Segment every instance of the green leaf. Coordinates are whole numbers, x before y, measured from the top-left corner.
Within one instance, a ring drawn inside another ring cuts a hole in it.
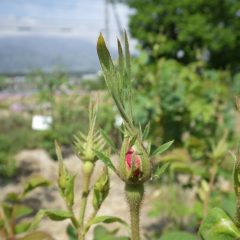
[[[175,231],[177,232],[171,232],[164,234],[163,235],[160,239],[161,240],[197,240],[198,238],[192,234],[185,232],[179,231]]]
[[[18,234],[22,233],[27,232],[27,231],[29,228],[31,224],[31,222],[29,221],[24,221],[26,222],[21,222],[16,225],[15,224],[15,228],[14,230],[15,234]]]
[[[69,240],[78,240],[77,233],[77,231],[70,223],[67,228],[67,233]]]
[[[101,33],[100,35],[97,42],[97,51],[98,55],[101,65],[103,65],[107,70],[111,70],[110,69],[113,65],[113,63],[109,52],[106,46],[105,40],[104,39]]]
[[[163,164],[164,165],[158,167],[154,174],[154,178],[160,178],[162,175],[167,169],[170,165],[170,163],[167,163]]]
[[[127,226],[127,223],[123,220],[117,217],[111,216],[99,216],[95,217],[91,222],[90,220],[90,225],[92,225],[100,223],[104,223],[108,224],[116,222],[118,222],[126,226]]]
[[[116,229],[112,231],[107,230],[105,227],[101,226],[97,226],[96,228],[95,226],[94,232],[94,236],[93,240],[129,240],[129,238],[127,237],[120,237],[122,236],[117,237],[116,234],[118,230],[119,229]]]
[[[159,155],[165,151],[173,144],[174,140],[170,141],[158,147],[152,154],[153,156],[158,155]]]
[[[112,141],[108,136],[105,131],[101,129],[101,131],[100,129],[101,134],[105,140],[114,152],[117,152],[117,149]]]
[[[8,202],[3,202],[2,204],[2,208],[4,212],[4,215],[7,216],[5,217],[9,219],[12,218],[13,211],[13,207],[12,204],[6,203]]]
[[[136,134],[132,137],[131,138],[131,139],[129,143],[129,148],[131,148],[135,143],[138,135]]]
[[[144,129],[142,136],[143,141],[145,139],[146,139],[149,133],[150,129],[150,122],[148,122]]]
[[[30,227],[29,226],[29,230],[31,230],[35,229],[42,219],[42,218],[46,216],[47,217],[54,221],[62,221],[66,219],[70,219],[72,216],[73,215],[69,212],[61,210],[42,209],[41,209],[37,214],[34,219]]]
[[[37,232],[33,232],[24,236],[25,237],[18,238],[18,240],[53,240],[55,239],[48,234],[44,232],[38,231]]]
[[[17,194],[13,192],[9,193],[8,193],[6,197],[6,201],[13,202],[19,202],[20,201],[20,197],[19,194]]]
[[[104,164],[114,171],[116,171],[116,169],[109,157],[108,157],[104,154],[101,152],[97,150],[95,150],[95,152],[97,156],[99,159],[100,160],[104,162]]]
[[[103,202],[108,195],[110,186],[109,181],[109,177],[107,167],[105,167],[104,171],[97,181],[96,182],[93,188],[93,205],[95,210],[98,210],[101,206]]]
[[[15,218],[20,218],[28,215],[32,213],[33,211],[33,209],[24,205],[17,204],[13,206],[13,210],[14,212]]]
[[[24,188],[23,195],[25,195],[35,189],[39,187],[48,186],[50,185],[50,182],[47,180],[39,176],[40,177],[32,177],[26,184]]]
[[[201,236],[202,236],[204,240],[235,240],[239,238],[240,236],[240,232],[232,220],[222,209],[218,208],[212,208],[209,213],[201,224],[199,232]]]

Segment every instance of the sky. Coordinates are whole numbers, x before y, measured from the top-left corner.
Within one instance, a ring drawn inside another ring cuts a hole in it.
[[[95,43],[95,40],[101,30],[104,34],[105,28],[105,0],[0,0],[0,37],[12,35],[30,34],[55,35],[59,35],[69,37],[75,37],[73,36],[81,37]],[[115,18],[114,17],[112,5],[108,5],[110,41],[111,43],[119,34]],[[116,8],[121,22],[122,28],[126,29],[127,27],[128,15],[130,14],[130,10],[125,6],[119,3]]]

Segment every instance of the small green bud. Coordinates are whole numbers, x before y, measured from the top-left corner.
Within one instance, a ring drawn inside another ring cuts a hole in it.
[[[64,192],[67,185],[67,183],[69,176],[67,171],[65,167],[64,166],[60,167],[59,165],[59,172],[58,181],[58,185],[62,192]]]
[[[151,163],[147,152],[142,143],[138,141],[132,142],[130,139],[130,137],[126,136],[123,141],[121,150],[120,159],[120,168],[119,173],[122,179],[126,182],[132,184],[137,184],[142,183],[146,181],[150,178],[151,172]]]
[[[94,186],[93,195],[93,205],[95,210],[98,210],[101,206],[103,202],[108,195],[110,186],[109,179],[108,170],[106,166],[102,174],[96,182]]]
[[[58,160],[59,163],[58,168],[59,166],[58,175],[58,185],[62,193],[64,193],[69,176],[69,175],[66,168],[65,167],[63,163],[62,153],[61,148],[57,142],[55,140],[55,145],[56,153]]]
[[[84,161],[83,166],[83,171],[85,175],[88,175],[92,173],[90,172],[92,172],[94,167],[94,163],[91,161]]]

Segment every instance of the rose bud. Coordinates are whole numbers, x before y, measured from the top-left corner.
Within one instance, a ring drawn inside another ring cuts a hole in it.
[[[141,159],[139,155],[137,155],[135,150],[132,146],[131,149],[130,147],[126,153],[125,158],[125,162],[128,170],[131,171],[132,167],[134,169],[133,176],[138,177],[140,176],[141,171],[140,167],[141,169]],[[131,165],[134,164],[134,166]]]

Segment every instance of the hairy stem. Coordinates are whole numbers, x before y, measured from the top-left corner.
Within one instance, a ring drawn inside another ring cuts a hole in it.
[[[79,240],[84,240],[84,220],[86,209],[88,196],[90,189],[89,191],[90,182],[94,167],[94,165],[92,162],[88,161],[85,161],[83,165],[83,185],[82,196],[80,206],[79,223],[79,227],[78,232]]]
[[[144,193],[144,188],[143,184],[135,185],[126,184],[125,189],[126,196],[129,207],[130,212],[131,228],[131,240],[140,240],[140,210],[143,197]]]

